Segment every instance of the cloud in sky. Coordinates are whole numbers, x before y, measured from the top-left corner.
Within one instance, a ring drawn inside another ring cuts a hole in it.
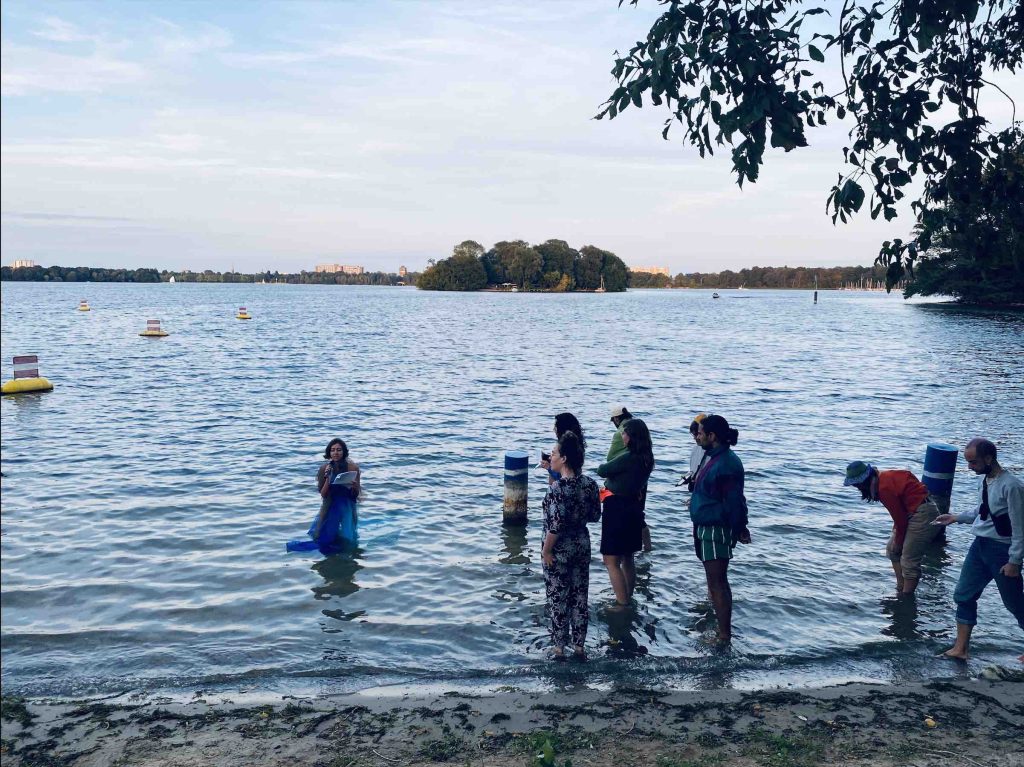
[[[823,208],[839,167],[845,133],[838,125],[811,133],[812,149],[769,155],[759,183],[739,191],[729,171],[728,151],[704,162],[680,141],[661,141],[663,110],[631,111],[611,123],[591,119],[612,89],[612,54],[642,38],[660,9],[655,3],[618,9],[585,3],[285,3],[233,4],[138,2],[36,4],[15,0],[3,3],[2,232],[4,259],[28,257],[44,263],[82,263],[86,254],[99,265],[208,268],[303,269],[327,257],[393,271],[401,262],[417,269],[469,237],[488,244],[517,237],[536,242],[553,237],[609,248],[633,264],[663,264],[675,271],[790,263],[869,263],[882,239],[907,235],[911,221],[872,222],[865,216],[844,227],[833,227]],[[66,229],[78,226],[85,234],[69,239]]]

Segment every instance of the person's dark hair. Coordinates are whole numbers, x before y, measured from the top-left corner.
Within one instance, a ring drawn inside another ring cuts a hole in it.
[[[653,469],[655,463],[654,459],[652,442],[649,430],[644,421],[637,418],[631,418],[622,429],[629,437],[628,451],[639,456],[645,473],[649,475]]]
[[[574,431],[566,431],[559,436],[557,441],[559,452],[565,460],[574,474],[579,475],[582,470],[585,452],[581,438]]]
[[[572,413],[567,412],[563,412],[556,415],[554,424],[555,426],[556,438],[560,438],[567,432],[573,432],[578,438],[581,448],[585,452],[587,445],[583,430],[578,420]]]
[[[324,458],[330,460],[331,456],[330,457],[331,448],[336,444],[340,444],[342,449],[342,461],[346,461],[348,457],[349,453],[346,443],[339,438],[333,438],[328,444],[324,452]]]
[[[979,458],[991,457],[993,460],[997,460],[997,448],[995,444],[989,440],[982,438],[974,438],[967,444],[966,448],[974,448]]]
[[[711,414],[704,418],[700,425],[705,433],[714,433],[720,443],[735,447],[738,441],[739,432],[735,429],[730,428],[727,420],[723,416]]]
[[[689,430],[691,436],[695,436],[698,432],[700,424],[701,423],[695,420],[690,423]]]

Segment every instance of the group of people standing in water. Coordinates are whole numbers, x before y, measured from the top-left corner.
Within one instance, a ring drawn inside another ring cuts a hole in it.
[[[627,606],[632,598],[636,582],[635,554],[651,548],[650,530],[645,517],[648,483],[655,464],[650,432],[644,421],[635,417],[622,405],[611,409],[610,418],[616,430],[604,462],[595,469],[604,486],[582,473],[587,444],[579,419],[569,412],[556,415],[554,429],[557,441],[549,454],[542,454],[541,467],[549,470],[549,489],[543,501],[543,536],[542,555],[554,659],[566,659],[566,648],[571,646],[573,657],[583,660],[589,615],[590,523],[601,522],[600,552],[619,608]],[[714,644],[728,644],[731,639],[732,595],[728,579],[728,564],[737,543],[749,543],[743,464],[731,448],[737,444],[738,434],[722,416],[701,414],[695,417],[689,428],[696,443],[685,482],[692,493],[690,506],[695,554],[704,566],[710,596],[719,624]]]
[[[592,552],[588,525],[601,521],[600,551],[615,598],[615,609],[630,605],[636,584],[635,555],[653,548],[645,514],[649,479],[655,465],[651,435],[646,423],[618,405],[609,412],[615,431],[605,459],[595,470],[602,483],[582,473],[588,444],[579,420],[570,412],[559,413],[553,422],[556,442],[549,453],[542,453],[539,467],[548,470],[548,490],[543,500],[542,557],[553,659],[584,658],[589,616],[589,581]],[[844,485],[856,487],[865,501],[882,503],[894,521],[886,552],[894,570],[898,594],[912,596],[920,582],[922,557],[929,546],[943,539],[945,527],[955,523],[971,524],[975,538],[965,560],[954,595],[958,638],[944,656],[966,660],[981,593],[994,579],[1004,605],[1024,631],[1024,583],[1021,572],[1024,549],[1024,483],[999,464],[995,444],[980,437],[969,442],[964,452],[969,469],[982,476],[977,507],[962,513],[948,513],[948,499],[937,499],[909,470],[882,470],[859,460],[848,465]],[[718,627],[711,644],[728,645],[732,635],[732,594],[727,572],[736,545],[751,543],[742,462],[733,450],[739,435],[722,415],[699,413],[688,428],[694,441],[688,473],[678,482],[690,491],[689,511],[695,555],[702,564]],[[333,439],[327,446],[316,480],[323,503],[304,540],[288,542],[288,551],[314,550],[330,555],[356,544],[358,537],[356,502],[360,494],[361,471],[341,439]]]

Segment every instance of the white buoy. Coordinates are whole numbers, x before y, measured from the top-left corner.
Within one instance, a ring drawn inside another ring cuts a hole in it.
[[[52,391],[54,386],[46,379],[40,376],[38,366],[38,358],[35,354],[13,357],[14,379],[6,382],[2,386],[2,395],[23,393]]]
[[[164,337],[170,334],[161,329],[161,321],[158,319],[149,319],[145,330],[138,335],[145,337]]]

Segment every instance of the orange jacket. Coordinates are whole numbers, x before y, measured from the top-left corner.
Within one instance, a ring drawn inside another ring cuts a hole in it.
[[[878,496],[880,501],[890,513],[895,525],[895,542],[898,547],[902,545],[908,526],[909,518],[926,499],[929,493],[928,488],[910,472],[903,470],[879,471]]]

